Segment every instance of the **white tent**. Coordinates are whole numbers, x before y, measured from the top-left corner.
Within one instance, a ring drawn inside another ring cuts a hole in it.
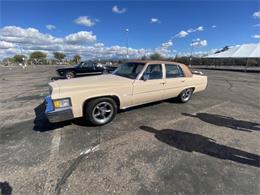
[[[207,58],[260,58],[260,43],[255,43],[257,44],[245,44],[243,45],[230,47],[228,50],[218,53],[215,54],[211,54],[207,56],[204,57]]]

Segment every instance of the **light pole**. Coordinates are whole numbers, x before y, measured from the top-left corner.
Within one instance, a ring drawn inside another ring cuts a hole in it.
[[[189,67],[191,67],[192,63],[192,59],[193,51],[194,43],[197,42],[193,40],[191,44],[191,51],[190,60]]]
[[[129,52],[129,48],[127,47],[129,47],[128,42],[128,35],[129,29],[127,28],[125,29],[126,35],[126,46],[127,52],[126,50],[127,55],[126,53],[126,57],[128,60],[129,54],[128,56]]]

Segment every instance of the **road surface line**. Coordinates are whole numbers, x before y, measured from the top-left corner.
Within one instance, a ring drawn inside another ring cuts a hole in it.
[[[48,163],[51,163],[57,156],[59,152],[59,148],[61,139],[61,129],[57,129],[53,131],[53,135],[51,144],[49,160]],[[56,184],[54,186],[53,183],[51,182],[55,181],[55,175],[51,174],[56,171],[52,170],[51,172],[52,167],[50,167],[47,170],[47,174],[46,178],[47,178],[45,183],[44,190],[44,195],[54,194],[55,189],[54,189],[53,185],[54,187]],[[56,167],[54,167],[52,168],[56,169]]]

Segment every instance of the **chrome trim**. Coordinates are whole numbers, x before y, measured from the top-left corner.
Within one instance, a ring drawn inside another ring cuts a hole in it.
[[[45,99],[45,106],[46,104],[45,114],[49,121],[50,122],[52,123],[64,121],[73,119],[74,117],[72,109],[72,107],[69,107],[57,109],[55,111],[54,105],[53,107],[53,102],[50,96],[46,96]]]

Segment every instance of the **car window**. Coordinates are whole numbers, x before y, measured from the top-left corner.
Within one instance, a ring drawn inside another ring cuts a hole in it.
[[[93,65],[93,63],[84,63],[80,66],[85,67],[92,67]]]
[[[160,79],[162,79],[162,65],[160,64],[152,64],[148,65],[143,75],[143,78],[145,78],[149,80]]]
[[[184,75],[182,69],[177,65],[171,64],[167,64],[165,65],[166,67],[166,78],[173,78],[184,77]]]
[[[116,75],[132,79],[135,79],[139,73],[140,73],[143,68],[145,64],[143,63],[130,63],[132,62],[124,64],[123,64],[118,67],[113,73],[115,75]]]

